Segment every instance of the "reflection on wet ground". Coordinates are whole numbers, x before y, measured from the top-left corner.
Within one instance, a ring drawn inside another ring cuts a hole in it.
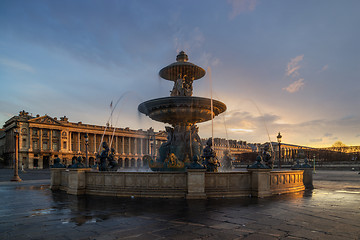
[[[125,238],[154,239],[164,238],[169,239],[192,239],[196,238],[207,239],[221,238],[230,239],[240,238],[269,239],[295,238],[300,239],[322,239],[330,237],[337,239],[356,239],[360,234],[360,208],[359,204],[360,196],[360,185],[358,179],[354,176],[353,180],[341,183],[337,182],[332,182],[327,179],[314,182],[316,189],[293,194],[275,196],[270,198],[252,198],[248,197],[228,199],[223,198],[203,200],[167,199],[125,198],[91,196],[79,196],[69,195],[60,191],[52,192],[46,183],[0,185],[0,205],[0,239],[121,239]]]
[[[48,185],[38,185],[18,186],[14,189],[18,190],[40,190],[49,189],[50,187],[50,185],[46,184]]]

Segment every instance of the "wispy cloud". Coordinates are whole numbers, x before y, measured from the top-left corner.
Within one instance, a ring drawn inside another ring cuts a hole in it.
[[[25,71],[33,73],[35,72],[34,68],[27,64],[17,61],[5,58],[0,58],[0,64],[5,66],[13,68],[17,70]]]
[[[179,28],[179,30],[174,34],[173,41],[177,52],[179,52],[183,50],[187,52],[194,49],[199,48],[204,44],[205,38],[200,28],[196,27],[192,29]]]
[[[287,64],[286,75],[288,76],[295,77],[299,76],[299,72],[297,71],[302,67],[298,64],[303,60],[304,56],[305,55],[300,55],[296,57],[290,60],[291,61]]]
[[[232,10],[229,16],[230,19],[233,19],[241,13],[244,12],[249,11],[253,11],[255,8],[257,4],[257,0],[228,0],[228,3],[231,5],[232,9]]]
[[[319,139],[311,139],[308,141],[313,142],[322,142],[322,138],[317,138]]]
[[[249,133],[255,131],[251,129],[247,129],[235,128],[231,128],[230,131],[235,132],[240,132]]]
[[[204,52],[201,56],[199,62],[200,63],[205,67],[208,66],[213,67],[217,66],[222,62],[219,59],[211,55],[213,54],[206,52]]]
[[[294,82],[282,89],[290,93],[293,93],[298,91],[302,88],[304,84],[304,79],[302,78],[298,78],[301,76],[300,75],[299,71],[301,67],[300,62],[303,60],[304,56],[305,55],[300,55],[293,58],[292,58],[288,64],[285,72],[286,76],[290,78],[292,80],[294,80]]]
[[[324,65],[319,72],[322,72],[327,70],[328,69],[328,65]]]
[[[303,87],[304,83],[304,79],[302,78],[298,80],[289,85],[288,87],[282,89],[285,90],[290,93],[293,93],[298,91]]]

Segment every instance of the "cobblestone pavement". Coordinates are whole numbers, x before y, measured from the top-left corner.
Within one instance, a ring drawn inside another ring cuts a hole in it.
[[[49,179],[34,178],[18,183],[0,181],[0,239],[143,239],[294,239],[360,239],[360,173],[348,171],[318,171],[314,176],[314,190],[295,194],[280,195],[275,197],[259,199],[246,197],[235,199],[217,199],[188,201],[181,199],[156,199],[122,198],[68,195],[62,192],[53,192],[49,190]]]

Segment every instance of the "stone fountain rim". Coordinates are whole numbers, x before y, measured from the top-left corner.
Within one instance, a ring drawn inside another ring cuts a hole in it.
[[[173,107],[188,106],[195,102],[198,102],[200,106],[203,104],[203,106],[209,107],[211,100],[210,98],[201,97],[187,96],[171,96],[169,97],[165,97],[152,99],[141,103],[138,107],[138,111],[142,113],[147,115],[149,114],[148,110],[152,110],[160,108],[167,108],[171,106],[169,105],[175,105],[170,107]],[[213,110],[216,115],[225,112],[227,108],[225,104],[222,102],[218,100],[213,99],[213,105],[214,109]]]

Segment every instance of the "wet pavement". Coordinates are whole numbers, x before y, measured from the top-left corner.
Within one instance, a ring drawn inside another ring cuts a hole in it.
[[[84,196],[76,196],[68,195],[63,192],[52,192],[49,188],[49,175],[46,171],[36,170],[41,172],[37,178],[35,172],[29,174],[29,180],[25,180],[20,183],[8,181],[0,176],[0,239],[152,239],[305,239],[360,239],[360,173],[351,171],[318,171],[314,176],[314,190],[295,194],[280,195],[275,197],[259,199],[246,197],[234,199],[186,200],[180,199],[151,199]],[[10,170],[0,170],[0,175]]]

